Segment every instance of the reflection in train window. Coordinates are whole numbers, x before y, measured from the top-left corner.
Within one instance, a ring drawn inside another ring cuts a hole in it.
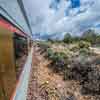
[[[15,58],[16,70],[16,74],[18,79],[21,73],[26,60],[28,53],[28,45],[27,38],[19,35],[15,33],[14,34],[14,44],[15,54]]]

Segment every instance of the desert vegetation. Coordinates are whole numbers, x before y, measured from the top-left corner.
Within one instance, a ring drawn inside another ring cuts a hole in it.
[[[38,42],[38,47],[39,47],[41,52],[44,53],[45,53],[45,55],[44,57],[50,61],[50,64],[48,66],[53,72],[58,74],[62,76],[64,81],[69,80],[73,80],[78,81],[81,87],[80,91],[82,95],[89,95],[98,97],[92,100],[99,100],[100,99],[99,95],[100,97],[100,56],[94,53],[90,48],[91,47],[99,47],[98,45],[100,42],[100,36],[96,34],[91,30],[87,30],[81,37],[73,37],[69,34],[65,34],[64,39],[60,41],[49,40],[45,42],[39,43]],[[89,99],[91,100],[93,99]]]
[[[52,89],[53,96],[54,94],[55,96],[56,92],[58,93],[58,89],[56,85],[61,84],[61,87],[63,87],[63,81],[65,85],[65,86],[63,90],[62,90],[63,92],[68,91],[66,92],[71,91],[68,95],[68,93],[65,93],[63,96],[61,92],[59,92],[59,93],[61,96],[57,99],[45,99],[48,100],[100,100],[100,52],[99,54],[92,50],[91,48],[99,48],[100,44],[100,35],[95,34],[92,30],[88,30],[80,37],[74,37],[69,34],[65,34],[64,39],[62,40],[55,40],[49,39],[46,41],[40,41],[36,42],[36,47],[37,45],[38,50],[37,50],[43,58],[41,59],[45,59],[39,64],[46,62],[45,61],[49,62],[46,64],[46,68],[47,68],[50,70],[49,75],[50,78],[47,82],[46,79],[44,83],[49,84],[49,86],[44,85],[45,90],[48,96],[49,95],[50,97],[49,92],[50,94]],[[51,74],[55,74],[62,78],[62,80],[60,80],[60,82],[54,77],[56,76],[50,76]],[[41,80],[48,76],[48,73],[47,76],[45,75],[42,76],[41,74],[40,78]],[[67,84],[70,88],[70,90],[69,91],[67,87],[66,89]],[[55,84],[55,86],[52,87],[51,84]],[[42,64],[43,70],[45,70],[45,66],[44,68]],[[54,82],[57,81],[59,82],[57,84]],[[74,90],[71,88],[76,88],[76,90]],[[40,71],[41,68],[38,70]],[[55,81],[53,81],[52,80],[56,80]],[[54,87],[56,88],[54,89],[51,88],[55,88]],[[60,88],[59,91],[61,91]],[[38,72],[40,73],[42,72]],[[78,88],[78,92],[77,90]],[[50,91],[48,91],[49,89]],[[52,79],[53,78],[55,79]]]

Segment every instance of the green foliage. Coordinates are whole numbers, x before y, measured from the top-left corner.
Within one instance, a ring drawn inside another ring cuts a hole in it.
[[[100,36],[99,34],[96,38],[96,44],[100,44]]]
[[[53,39],[55,40],[51,39],[46,40],[51,43],[62,43],[62,41],[61,40]]]
[[[86,31],[85,31],[81,37],[77,36],[72,37],[69,33],[65,34],[63,41],[65,43],[71,43],[78,42],[82,40],[88,42],[92,44],[95,44],[100,43],[100,34],[99,36],[96,32],[95,34],[95,31],[90,29]]]
[[[49,38],[48,39],[47,41],[53,43],[54,43],[54,40]]]
[[[70,34],[68,33],[66,34],[65,35],[63,41],[65,43],[71,43],[72,42],[72,38]]]
[[[92,45],[88,42],[84,41],[80,41],[79,44],[79,48],[88,48]]]
[[[49,47],[50,49],[50,43],[48,42],[41,42],[37,43],[37,44],[39,48],[40,53],[42,54],[46,52]]]
[[[66,57],[65,53],[61,52],[55,52],[54,54],[56,61],[60,61],[65,59]]]
[[[53,69],[56,69],[53,71],[60,71],[63,72],[60,70],[64,70],[64,67],[66,63],[66,59],[68,58],[65,53],[61,52],[54,52],[52,49],[48,48],[47,50],[47,54],[48,60],[49,58],[52,62],[51,65]]]
[[[75,36],[72,38],[72,42],[75,42],[73,43],[78,42],[81,40],[81,37]]]
[[[48,48],[47,51],[47,57],[50,59],[52,59],[54,55],[54,53],[52,49],[50,48]]]
[[[73,46],[71,49],[70,47],[70,51],[76,52],[77,51],[80,49],[79,46],[80,45],[77,45]]]
[[[89,49],[85,48],[81,48],[83,49],[80,49],[79,53],[85,55],[87,54],[88,56],[89,52],[90,54]]]
[[[55,62],[59,61],[66,58],[66,54],[62,52],[53,52],[53,50],[49,48],[47,50],[47,54],[48,58]]]
[[[40,48],[45,50],[50,47],[49,43],[47,42],[40,42],[38,43],[38,47],[40,47]]]
[[[97,35],[94,30],[88,29],[90,30],[85,31],[82,36],[82,39],[85,41],[89,42],[93,44],[96,42]]]

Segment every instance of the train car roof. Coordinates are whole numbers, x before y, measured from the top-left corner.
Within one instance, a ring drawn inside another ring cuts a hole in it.
[[[29,37],[31,37],[27,35],[29,34],[27,34],[20,29],[20,28],[15,25],[10,21],[2,15],[0,13],[0,25],[1,25],[5,27],[9,30],[22,36]]]

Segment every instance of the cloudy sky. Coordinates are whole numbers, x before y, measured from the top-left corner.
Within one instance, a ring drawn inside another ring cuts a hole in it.
[[[99,32],[100,32],[100,0],[24,0],[27,11],[31,24],[33,32],[33,34],[36,33],[42,33],[46,34],[63,33],[68,32],[73,34],[75,35],[80,34],[84,31],[90,28],[94,29]]]

